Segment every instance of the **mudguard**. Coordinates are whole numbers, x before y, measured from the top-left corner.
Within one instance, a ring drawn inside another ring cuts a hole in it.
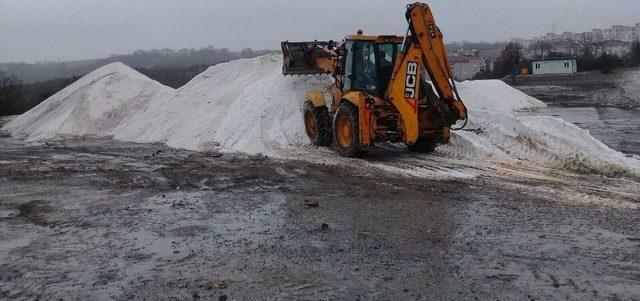
[[[319,107],[326,106],[326,101],[324,95],[321,91],[316,90],[312,90],[307,92],[307,96],[309,100],[310,100],[314,107]]]
[[[359,123],[360,141],[363,147],[370,147],[373,143],[370,120],[371,120],[371,106],[367,105],[366,100],[367,97],[365,93],[360,92],[356,91],[351,91],[342,96],[342,100],[353,104],[358,107],[359,117]]]

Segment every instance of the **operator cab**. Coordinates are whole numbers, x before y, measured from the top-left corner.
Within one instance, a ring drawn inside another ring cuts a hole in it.
[[[383,98],[387,91],[395,63],[395,59],[402,46],[402,37],[394,36],[366,36],[360,34],[346,37],[344,52],[342,56],[343,75],[344,80],[343,91],[359,91],[368,93]]]

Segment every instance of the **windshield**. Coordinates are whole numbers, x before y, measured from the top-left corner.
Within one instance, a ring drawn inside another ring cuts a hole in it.
[[[353,68],[353,89],[356,90],[372,93],[376,93],[376,69],[375,46],[373,42],[364,42],[360,41],[355,43],[353,49],[354,54],[353,59],[354,59]]]
[[[349,51],[347,59],[346,69],[348,73],[347,79],[348,83],[345,83],[345,90],[353,90],[366,92],[380,96],[384,96],[393,70],[394,62],[397,52],[401,46],[400,44],[376,44],[372,41],[351,41],[347,44]]]

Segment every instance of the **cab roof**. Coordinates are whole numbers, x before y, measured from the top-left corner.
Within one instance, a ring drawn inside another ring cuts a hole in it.
[[[359,32],[358,34],[348,35],[345,38],[345,40],[366,41],[372,41],[378,44],[385,43],[400,43],[403,41],[404,37],[399,36],[395,35],[366,35],[362,34]]]

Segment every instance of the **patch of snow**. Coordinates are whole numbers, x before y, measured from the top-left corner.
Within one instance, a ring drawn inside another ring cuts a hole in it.
[[[511,114],[515,111],[524,109],[546,107],[545,103],[522,92],[512,87],[500,80],[478,80],[476,81],[465,81],[457,84],[460,96],[469,110],[476,111],[485,111],[496,112],[506,114]]]
[[[626,77],[621,86],[622,93],[623,93],[632,99],[637,99],[640,94],[640,70],[634,70],[628,72]]]
[[[640,174],[640,161],[635,158],[630,158],[621,153],[610,148],[592,136],[589,132],[559,118],[544,116],[528,116],[518,112],[525,109],[546,107],[546,104],[498,80],[482,80],[478,81],[467,81],[457,84],[462,98],[469,110],[469,122],[465,130],[453,132],[450,144],[438,147],[437,151],[443,155],[469,159],[500,158],[512,158],[529,161],[537,164],[552,165],[576,171],[605,173],[614,175],[627,173]]]
[[[613,175],[628,173],[640,174],[640,161],[626,156],[610,148],[592,136],[589,132],[559,118],[544,116],[523,116],[517,117],[505,114],[483,111],[476,111],[470,110],[471,119],[468,126],[465,130],[452,133],[451,143],[437,147],[437,151],[446,156],[481,160],[488,157],[501,158],[512,158],[529,161],[538,164],[550,165],[576,171],[589,172],[595,172]]]

